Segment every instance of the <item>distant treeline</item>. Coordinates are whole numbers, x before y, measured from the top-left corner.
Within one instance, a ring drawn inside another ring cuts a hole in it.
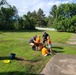
[[[5,1],[7,0],[1,0],[0,3],[0,30],[31,30],[35,29],[36,26],[41,27],[53,27],[57,30],[59,31],[72,32],[76,32],[76,3],[70,3],[62,4],[57,7],[56,5],[53,5],[50,11],[49,12],[49,16],[47,16],[45,15],[43,10],[42,10],[40,7],[38,11],[35,11],[35,10],[32,12],[28,11],[26,15],[25,13],[22,17],[18,15],[18,12],[15,6],[12,6]]]

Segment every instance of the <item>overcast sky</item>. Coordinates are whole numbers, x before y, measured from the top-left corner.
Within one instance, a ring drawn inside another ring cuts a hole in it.
[[[7,0],[8,3],[12,6],[16,6],[16,7],[18,11],[19,16],[24,16],[22,15],[27,14],[28,11],[32,12],[32,11],[36,10],[37,11],[40,7],[44,12],[44,14],[49,15],[49,11],[50,11],[52,6],[55,4],[58,6],[59,5],[62,3],[74,3],[72,2],[76,3],[76,1],[74,0]]]

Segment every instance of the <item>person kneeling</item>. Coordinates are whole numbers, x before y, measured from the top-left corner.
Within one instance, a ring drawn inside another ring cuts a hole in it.
[[[36,43],[35,45],[36,37],[38,36],[35,35],[30,39],[29,44],[32,48],[34,50],[36,50]]]

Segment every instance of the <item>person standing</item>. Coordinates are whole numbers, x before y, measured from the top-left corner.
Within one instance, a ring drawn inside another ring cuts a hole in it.
[[[50,39],[50,35],[49,37],[48,35],[47,40],[48,47],[47,47],[50,52],[50,54],[55,54],[55,53],[52,49],[52,44]]]
[[[44,32],[42,36],[43,40],[44,41],[42,41],[44,45],[47,40],[47,37],[50,35],[48,33]]]

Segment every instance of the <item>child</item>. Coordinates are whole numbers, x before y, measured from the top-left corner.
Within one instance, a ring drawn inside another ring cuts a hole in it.
[[[42,49],[42,54],[43,56],[47,56],[48,55],[48,51],[46,47],[44,46]]]
[[[51,53],[52,51],[52,46],[50,38],[50,36],[48,36],[47,39],[48,48],[50,51]]]
[[[36,39],[36,43],[39,44],[40,44],[40,37],[39,35]]]

